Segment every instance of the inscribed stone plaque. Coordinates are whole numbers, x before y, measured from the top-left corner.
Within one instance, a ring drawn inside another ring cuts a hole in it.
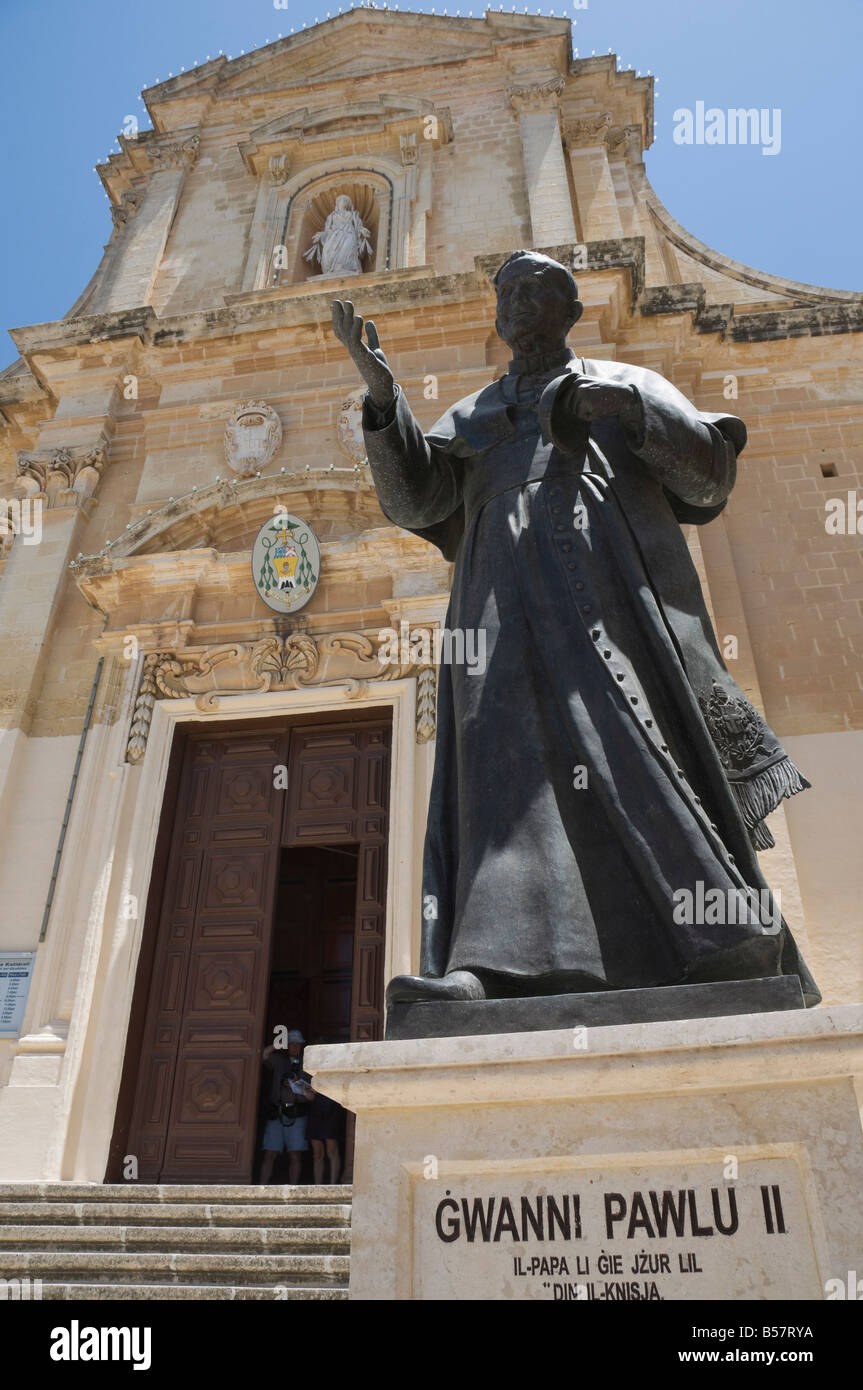
[[[755,1300],[823,1298],[800,1166],[791,1157],[728,1157],[639,1162],[622,1166],[618,1158],[603,1167],[574,1166],[553,1171],[510,1170],[494,1175],[463,1171],[413,1184],[414,1298],[455,1300],[480,1299],[579,1301]]]

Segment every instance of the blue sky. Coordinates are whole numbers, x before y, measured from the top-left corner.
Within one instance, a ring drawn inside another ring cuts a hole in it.
[[[626,66],[658,76],[656,141],[645,159],[650,179],[672,216],[710,246],[755,268],[834,288],[863,290],[860,256],[861,187],[858,128],[863,5],[860,0],[716,0],[589,0],[586,8],[543,4],[540,11],[574,19],[574,45],[582,56],[614,50]],[[0,368],[17,356],[4,329],[62,318],[91,277],[111,230],[107,199],[92,166],[107,155],[130,113],[148,126],[139,91],[219,52],[235,56],[325,17],[327,0],[288,0],[287,10],[262,0],[0,0],[0,108],[4,133],[2,179],[5,212],[0,229]],[[765,156],[759,146],[676,144],[674,112],[702,101],[709,108],[755,107],[781,110],[781,150]],[[469,13],[471,0],[447,1],[449,9]],[[411,3],[400,7],[431,12],[432,5]]]

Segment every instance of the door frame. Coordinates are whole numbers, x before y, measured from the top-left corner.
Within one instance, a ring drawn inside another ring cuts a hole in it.
[[[101,1173],[117,1167],[123,1105],[125,1058],[138,1042],[134,1034],[144,1019],[135,999],[138,968],[146,962],[163,881],[156,850],[164,835],[162,809],[176,771],[179,742],[173,736],[184,725],[230,724],[247,727],[261,719],[300,725],[330,719],[346,721],[378,714],[391,721],[389,809],[384,960],[384,979],[411,971],[419,951],[420,849],[418,838],[415,717],[416,679],[370,682],[347,699],[344,685],[223,697],[204,720],[195,697],[156,702],[136,800],[128,851],[128,889],[147,907],[136,920],[124,971],[117,970],[116,990],[107,991],[92,1036],[93,1072],[87,1089],[91,1097],[100,1085],[104,1102],[98,1115],[89,1114],[89,1148],[95,1143],[103,1150]],[[101,1135],[93,1134],[93,1124],[101,1124]]]

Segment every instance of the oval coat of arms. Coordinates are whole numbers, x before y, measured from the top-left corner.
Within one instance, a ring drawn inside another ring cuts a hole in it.
[[[263,524],[253,544],[251,563],[253,579],[260,596],[271,609],[284,614],[298,611],[311,599],[320,577],[320,547],[315,535],[308,523],[281,509]]]
[[[238,404],[225,426],[224,443],[226,461],[233,470],[243,476],[250,476],[267,465],[281,445],[283,435],[281,422],[274,409],[262,401],[251,401]]]

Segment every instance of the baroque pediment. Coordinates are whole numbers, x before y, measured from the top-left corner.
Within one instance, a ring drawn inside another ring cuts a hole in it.
[[[492,26],[481,20],[355,10],[303,33],[293,35],[252,56],[255,60],[222,80],[219,96],[235,96],[276,90],[316,81],[356,77],[483,56],[492,53],[495,37]]]
[[[281,115],[257,127],[239,147],[244,163],[256,174],[264,173],[268,160],[278,151],[290,151],[294,146],[319,144],[335,139],[344,150],[352,138],[363,139],[365,148],[383,148],[398,144],[399,135],[416,135],[418,131],[436,147],[452,139],[452,125],[449,110],[437,108],[429,98],[382,94],[378,97],[354,102],[323,105],[317,109],[304,106]]]
[[[558,49],[559,66],[566,66],[571,56],[569,19],[490,11],[478,18],[380,10],[371,6],[356,8],[270,42],[251,52],[232,57],[218,56],[145,90],[145,100],[151,114],[160,109],[153,123],[160,131],[197,122],[211,103],[256,97],[332,80],[357,79],[382,73],[498,56],[502,46],[511,51],[549,41]]]

